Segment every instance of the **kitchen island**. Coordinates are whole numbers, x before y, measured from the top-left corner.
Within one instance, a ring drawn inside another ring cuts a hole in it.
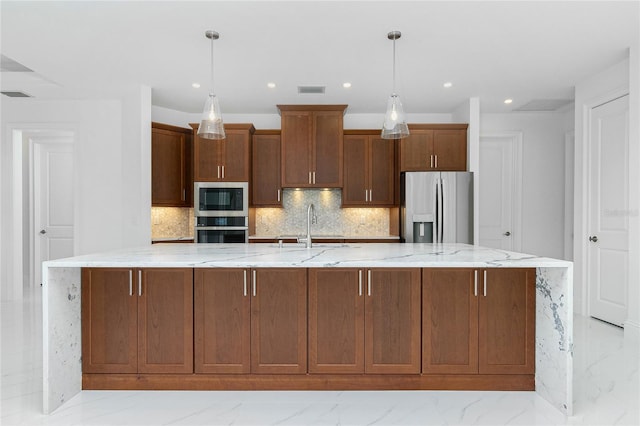
[[[51,412],[83,389],[81,302],[81,268],[149,268],[192,268],[197,274],[217,268],[243,268],[252,270],[284,269],[324,270],[328,268],[361,269],[380,271],[397,269],[422,271],[423,283],[434,269],[465,268],[478,280],[478,271],[493,271],[520,268],[535,268],[535,391],[568,416],[572,414],[572,266],[570,262],[462,244],[318,244],[309,249],[293,244],[171,244],[155,245],[45,262],[43,266],[43,393],[44,413]],[[423,379],[411,378],[401,388],[425,388]],[[422,375],[418,373],[416,377],[425,377],[425,359],[422,363]],[[371,380],[374,389],[381,384]],[[311,381],[319,377],[307,374]],[[306,310],[306,289],[303,306]]]

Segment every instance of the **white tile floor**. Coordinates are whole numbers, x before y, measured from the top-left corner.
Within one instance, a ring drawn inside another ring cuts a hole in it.
[[[622,329],[585,317],[575,317],[575,356],[574,367],[575,416],[566,418],[533,392],[443,392],[421,391],[359,392],[255,392],[83,391],[48,417],[42,414],[42,359],[41,303],[37,300],[21,302],[4,302],[1,307],[1,358],[0,425],[301,425],[460,425],[464,424],[495,425],[501,424],[534,425],[574,424],[585,425],[640,425],[639,363],[640,357],[637,345],[625,345]]]

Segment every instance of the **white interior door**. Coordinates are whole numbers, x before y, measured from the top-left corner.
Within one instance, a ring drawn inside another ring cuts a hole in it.
[[[590,307],[590,315],[621,327],[627,316],[627,308],[629,221],[628,196],[628,95],[617,99],[592,109],[591,113],[589,159],[588,244],[588,280]]]
[[[33,252],[34,266],[33,274],[36,285],[41,284],[41,265],[43,261],[73,256],[74,252],[74,234],[73,230],[74,216],[73,189],[73,146],[70,140],[54,140],[36,139],[33,144],[33,209],[34,213],[33,230],[34,239]]]
[[[519,169],[518,165],[520,148],[519,143],[519,135],[513,134],[511,135],[484,136],[480,137],[479,165],[480,169],[479,190],[479,244],[483,246],[507,250],[520,250],[519,222],[520,206]]]

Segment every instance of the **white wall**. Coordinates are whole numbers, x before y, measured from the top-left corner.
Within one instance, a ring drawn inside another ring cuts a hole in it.
[[[588,306],[586,280],[586,239],[588,235],[587,222],[587,187],[589,171],[587,158],[588,154],[587,150],[588,126],[587,114],[591,108],[629,92],[629,61],[625,60],[577,84],[575,94],[575,153],[574,204],[575,208],[574,225],[574,308],[577,313],[588,314]],[[629,170],[637,169],[637,162]],[[630,186],[637,187],[636,183],[630,182]]]
[[[21,185],[16,186],[15,174],[23,174],[14,163],[14,153],[13,132],[19,130],[69,130],[75,133],[74,147],[75,177],[74,199],[75,205],[74,231],[76,255],[132,246],[148,244],[150,240],[150,99],[150,88],[137,88],[118,100],[64,101],[40,101],[33,99],[2,99],[1,133],[3,142],[1,149],[1,177],[2,201],[0,213],[2,219],[0,244],[1,294],[3,300],[22,298],[22,279],[12,271],[23,267],[15,264],[23,256],[13,256],[14,251],[21,251],[23,247],[15,247],[15,241],[22,242],[22,214],[18,215],[6,200],[11,200],[14,192],[23,190]],[[14,232],[20,232],[20,236],[14,236]]]
[[[458,123],[468,123],[467,142],[468,170],[474,173],[473,186],[473,204],[475,207],[473,210],[473,227],[474,231],[473,240],[476,245],[479,244],[479,186],[481,175],[479,165],[480,122],[480,99],[474,96],[454,110],[452,117],[453,122]]]
[[[640,41],[637,41],[636,45],[632,46],[629,53],[629,84],[630,94],[629,105],[630,109],[629,114],[630,118],[629,129],[629,208],[631,213],[629,224],[630,240],[629,253],[629,261],[628,317],[625,323],[625,338],[632,338],[635,342],[640,341],[640,262],[637,261],[640,257],[640,166],[640,117]]]
[[[225,114],[223,110],[223,119],[225,123],[252,123],[256,129],[281,129],[281,116],[275,112],[272,114]],[[189,128],[189,123],[198,123],[200,119],[200,113],[186,113],[161,107],[152,106],[152,121],[185,128]],[[344,129],[371,129],[382,128],[383,112],[379,114],[350,114],[347,108],[344,118]],[[452,123],[452,114],[446,113],[426,113],[424,114],[407,114],[407,121],[411,123]]]
[[[640,171],[638,167],[640,159],[640,48],[637,43],[629,48],[629,58],[581,82],[576,86],[575,137],[575,204],[574,283],[575,308],[578,313],[588,314],[587,285],[585,278],[587,272],[586,257],[586,238],[588,234],[586,213],[588,164],[587,159],[586,142],[588,135],[588,127],[587,112],[593,107],[626,93],[629,95],[629,228],[628,313],[624,324],[626,337],[630,337],[636,340],[640,337],[640,259]]]
[[[565,113],[517,113],[495,114],[490,113],[480,114],[480,135],[504,132],[521,132],[523,136],[522,156],[523,160],[522,169],[522,252],[556,258],[563,258],[564,250],[564,170],[565,132]]]

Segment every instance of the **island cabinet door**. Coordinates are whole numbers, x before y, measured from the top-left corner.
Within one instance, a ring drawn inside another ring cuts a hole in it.
[[[138,304],[137,297],[134,292],[136,278],[133,269],[113,268],[82,268],[81,298],[82,308],[81,317],[82,339],[82,367],[83,373],[137,373],[137,343],[138,339],[137,330],[137,310]]]
[[[306,374],[307,370],[307,270],[303,268],[261,268],[251,270],[251,372],[270,374]]]
[[[195,340],[194,344],[195,372],[200,373],[222,374],[229,373],[246,374],[250,372],[250,322],[249,269],[233,268],[215,268],[207,269],[199,268],[194,271],[194,324]]]
[[[367,279],[365,303],[365,372],[372,374],[419,374],[421,366],[421,277],[419,268],[377,268],[367,270]]]
[[[138,372],[143,373],[193,373],[193,269],[187,268],[146,268],[138,270],[138,285],[137,289],[138,301]]]
[[[535,268],[495,268],[482,270],[482,290],[479,299],[479,373],[484,374],[535,374]]]
[[[309,270],[309,373],[326,373],[330,374],[351,373],[364,373],[364,270],[355,268],[318,268]]]
[[[465,268],[424,268],[423,273],[423,284],[422,303],[423,307],[422,370],[424,374],[478,374],[478,270]]]

